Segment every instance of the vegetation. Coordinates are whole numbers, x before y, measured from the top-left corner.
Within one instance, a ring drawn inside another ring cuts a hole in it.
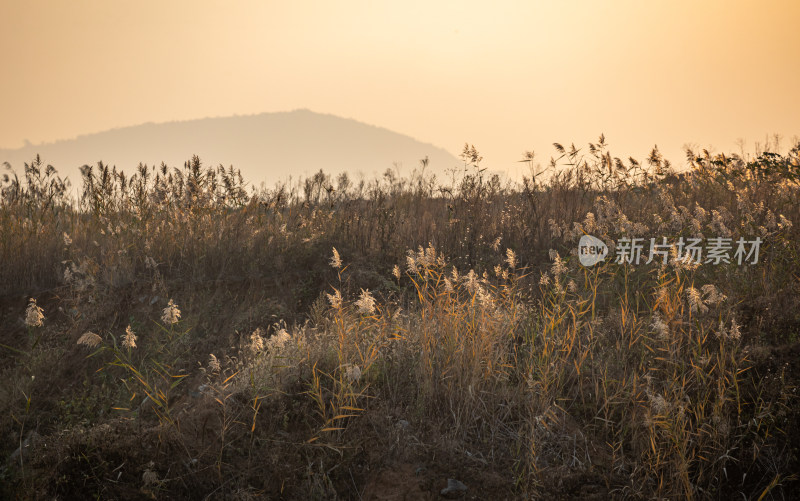
[[[687,152],[690,170],[678,175],[655,149],[644,163],[612,157],[603,137],[584,150],[555,144],[558,155],[543,172],[532,152],[524,154],[531,171],[519,185],[488,175],[474,146],[464,146],[463,164],[444,180],[426,174],[427,161],[407,179],[390,172],[370,182],[319,173],[298,184],[250,190],[234,168],[206,168],[196,156],[181,168],[140,166],[131,177],[104,164],[82,168],[82,184],[73,200],[69,183],[38,158],[3,179],[0,201],[0,434],[2,496],[13,498],[304,499],[434,499],[450,478],[464,481],[474,499],[571,498],[789,498],[798,487],[800,347],[800,237],[792,223],[800,219],[800,143],[787,153],[759,152],[753,157]],[[615,242],[636,237],[661,241],[724,238],[753,240],[762,239],[757,264],[686,260],[676,246],[647,263],[617,263]],[[609,258],[590,268],[578,263],[578,239],[588,233],[610,244]]]

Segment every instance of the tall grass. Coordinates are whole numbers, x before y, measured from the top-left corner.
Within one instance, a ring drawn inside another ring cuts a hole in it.
[[[83,168],[80,199],[70,200],[68,184],[38,158],[3,182],[0,212],[0,294],[4,313],[2,351],[4,387],[0,395],[0,424],[13,458],[2,471],[9,494],[70,496],[85,488],[101,498],[132,489],[158,496],[251,496],[260,492],[290,498],[356,498],[372,491],[381,467],[423,461],[431,492],[446,478],[460,475],[477,495],[515,497],[577,496],[706,498],[787,496],[797,481],[796,384],[800,375],[792,364],[777,364],[798,343],[798,245],[800,144],[784,155],[763,150],[754,158],[687,152],[690,170],[678,175],[655,149],[644,163],[611,157],[604,136],[584,150],[557,145],[546,180],[529,152],[530,174],[518,185],[487,175],[475,146],[466,146],[450,181],[426,175],[425,163],[407,180],[388,172],[381,179],[353,184],[345,174],[334,180],[322,171],[300,184],[254,190],[232,169],[203,167],[196,156],[181,168],[140,166],[131,177],[102,164]],[[720,236],[763,239],[758,264],[686,262],[674,254],[639,265],[615,263],[614,243],[625,237],[710,238]],[[611,258],[589,269],[577,263],[577,240],[588,233],[611,244]]]

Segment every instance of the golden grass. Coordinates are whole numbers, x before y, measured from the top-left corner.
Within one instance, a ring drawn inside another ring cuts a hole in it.
[[[797,343],[798,254],[796,153],[748,159],[691,155],[692,170],[680,179],[655,151],[646,165],[610,158],[603,138],[586,153],[558,146],[566,165],[545,183],[534,174],[517,186],[484,177],[474,145],[464,149],[465,172],[459,182],[443,186],[420,174],[353,185],[345,175],[334,181],[322,173],[300,185],[248,193],[233,170],[203,169],[196,158],[180,169],[142,167],[130,178],[107,167],[85,168],[81,201],[70,204],[55,174],[37,161],[26,168],[27,180],[4,183],[0,222],[0,256],[9,264],[0,275],[1,290],[32,299],[19,307],[19,327],[5,327],[3,377],[10,383],[0,395],[3,432],[23,439],[33,419],[41,433],[61,442],[58,451],[21,454],[3,474],[22,495],[70,493],[55,475],[38,480],[32,472],[49,467],[75,482],[65,465],[84,456],[93,473],[87,481],[101,498],[124,486],[177,496],[258,491],[291,498],[352,496],[372,478],[353,469],[374,450],[403,462],[422,455],[466,459],[506,480],[483,489],[481,473],[470,484],[479,494],[547,498],[567,487],[553,479],[580,476],[611,498],[766,496],[788,492],[799,458],[782,444],[797,443],[797,434],[785,426],[797,417],[793,388],[799,375],[784,366],[781,379],[762,379],[765,347]],[[579,265],[574,247],[584,233],[612,242],[626,236],[680,238],[759,237],[764,241],[758,265],[697,263],[668,256],[645,265],[617,264],[612,258],[589,269]],[[132,454],[140,464],[114,469],[122,480],[108,485],[114,447],[86,450],[87,439],[63,433],[135,424],[142,443],[156,429],[157,445]],[[51,383],[68,375],[84,389],[69,394]],[[265,474],[258,467],[270,460],[280,474]],[[13,340],[14,329],[28,329],[28,340]],[[198,472],[212,468],[214,481]],[[13,251],[25,246],[24,259]]]

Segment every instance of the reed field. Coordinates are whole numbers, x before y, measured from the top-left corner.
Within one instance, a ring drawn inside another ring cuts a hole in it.
[[[0,190],[0,497],[12,499],[441,499],[797,499],[800,460],[800,142],[785,152],[772,143],[746,155],[687,151],[686,168],[674,169],[656,149],[644,160],[616,158],[602,137],[586,147],[554,145],[556,156],[543,166],[531,151],[523,157],[530,171],[519,184],[490,174],[475,146],[465,145],[460,164],[445,176],[433,177],[425,160],[407,177],[390,170],[378,179],[364,180],[321,172],[296,183],[254,188],[233,168],[206,166],[195,156],[183,166],[143,166],[126,174],[106,165],[86,166],[72,185],[42,158],[5,173]],[[591,267],[580,264],[578,246],[582,235],[596,236],[610,247],[607,258]],[[676,241],[730,241],[726,255],[682,253]],[[638,237],[644,242],[641,262],[617,262],[622,243]],[[759,255],[737,253],[739,240],[760,242]],[[653,257],[650,238],[662,245]]]

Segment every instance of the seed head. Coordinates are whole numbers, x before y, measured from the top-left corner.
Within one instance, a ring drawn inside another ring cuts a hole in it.
[[[517,261],[516,256],[513,250],[509,248],[507,248],[506,255],[506,263],[507,261],[509,267],[513,269],[516,265]]]
[[[415,255],[412,251],[408,251],[408,255],[406,257],[406,267],[408,272],[413,274],[418,273],[418,269]]]
[[[502,238],[498,236],[495,240],[491,246],[494,251],[497,251],[499,248]]]
[[[648,391],[647,395],[650,401],[651,409],[657,414],[665,414],[669,410],[670,406],[664,397],[660,394],[653,394]]]
[[[556,252],[555,258],[553,260],[553,264],[551,268],[551,273],[556,277],[558,277],[567,271],[567,268],[559,254]]]
[[[162,314],[162,321],[166,324],[172,325],[180,321],[181,312],[171,298],[167,306],[167,307],[163,309]]]
[[[219,362],[217,358],[214,354],[210,354],[209,358],[208,367],[208,368],[210,372],[219,372],[221,368],[220,362]]]
[[[492,294],[479,284],[476,289],[475,294],[479,301],[482,306],[486,307],[490,307],[494,305]]]
[[[77,344],[86,346],[92,348],[99,346],[102,342],[102,338],[98,335],[92,332],[87,331],[78,339]]]
[[[717,210],[712,210],[712,220],[709,225],[713,231],[715,231],[719,237],[730,238],[732,234],[731,234],[730,230],[726,227],[723,215]]]
[[[342,262],[339,254],[336,248],[334,247],[333,246],[332,253],[332,257],[329,263],[333,268],[337,269],[341,269],[342,265]]]
[[[695,209],[694,211],[695,219],[699,220],[700,222],[704,221],[707,217],[707,212],[703,207],[698,204],[700,203],[695,202]]]
[[[262,332],[260,328],[258,328],[250,335],[250,341],[249,348],[253,353],[257,353],[263,350],[265,345],[264,340],[262,336]]]
[[[331,305],[334,309],[340,309],[342,305],[342,298],[341,294],[338,290],[334,289],[334,294],[326,294],[328,300]]]
[[[467,275],[465,279],[465,283],[467,288],[470,292],[474,294],[476,290],[479,285],[478,277],[472,268]]]
[[[450,293],[454,293],[455,291],[453,287],[453,285],[451,281],[448,277],[444,277],[444,285],[446,292]]]
[[[373,314],[375,311],[375,300],[369,291],[361,289],[361,293],[359,299],[355,303],[361,313],[369,315]]]
[[[349,382],[357,382],[361,378],[362,372],[358,365],[351,365],[346,369],[345,376]]]
[[[724,323],[721,319],[716,333],[716,337],[724,339],[727,339],[729,336],[727,329],[725,327]]]
[[[279,350],[289,341],[290,337],[289,333],[284,329],[282,328],[272,336],[267,342],[268,347],[271,352],[275,352]]]
[[[577,290],[577,286],[576,282],[572,279],[571,278],[567,284],[567,290],[571,293],[575,293]]]
[[[26,312],[25,324],[30,327],[39,327],[43,325],[44,316],[43,311],[37,304],[35,298],[31,298],[28,306]]]
[[[551,218],[547,221],[550,229],[551,235],[553,238],[559,238],[563,235],[563,230],[561,227],[554,219]]]
[[[729,333],[728,333],[730,338],[736,340],[740,339],[741,335],[740,327],[737,322],[735,318],[734,317],[731,321],[731,327]]]
[[[651,326],[660,339],[665,340],[669,339],[670,331],[669,327],[662,319],[657,313],[653,315],[653,320]]]
[[[125,334],[123,337],[123,346],[129,349],[136,348],[136,343],[137,337],[129,324],[126,328]]]
[[[693,287],[689,287],[687,290],[687,297],[689,304],[691,313],[699,312],[704,313],[708,311],[708,307],[704,303],[701,294],[698,290]]]
[[[701,289],[705,296],[704,301],[707,304],[715,305],[721,303],[728,298],[723,294],[712,284],[705,284]]]

